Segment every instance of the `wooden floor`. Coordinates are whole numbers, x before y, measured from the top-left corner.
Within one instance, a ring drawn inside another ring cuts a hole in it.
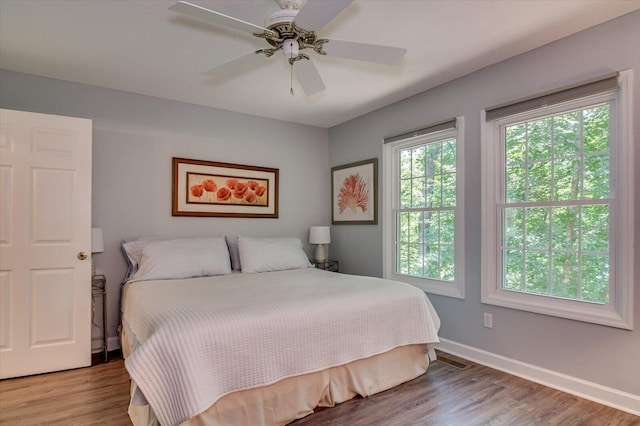
[[[352,426],[365,425],[403,426],[420,425],[448,426],[499,425],[517,426],[528,425],[583,425],[640,426],[640,418],[482,366],[472,364],[469,368],[461,369],[442,362],[435,362],[429,368],[427,374],[388,391],[365,398],[356,398],[330,409],[324,409],[293,423],[293,426],[346,425]],[[122,359],[118,356],[105,363],[82,369],[0,381],[0,424],[4,426],[15,425],[131,425],[127,413],[129,380]]]

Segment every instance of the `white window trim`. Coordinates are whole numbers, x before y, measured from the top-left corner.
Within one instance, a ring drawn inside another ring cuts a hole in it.
[[[456,143],[456,172],[457,176],[456,196],[454,250],[455,262],[454,281],[444,281],[410,276],[396,273],[395,268],[396,215],[394,213],[398,196],[398,189],[395,180],[398,175],[397,152],[400,148],[405,149],[410,146],[436,141],[452,134],[451,130],[439,131],[387,144],[383,148],[383,222],[383,276],[388,279],[409,283],[429,293],[464,299],[465,295],[465,285],[464,272],[465,268],[464,253],[464,132],[464,117],[457,117],[455,133]]]
[[[634,212],[633,116],[632,109],[632,72],[628,70],[620,73],[618,94],[612,105],[612,112],[617,118],[617,122],[612,122],[611,133],[616,132],[620,143],[617,150],[612,150],[611,161],[612,167],[611,183],[613,198],[611,216],[614,245],[611,249],[612,254],[611,279],[613,285],[610,296],[610,303],[605,305],[508,291],[501,288],[500,255],[500,222],[498,204],[500,200],[500,188],[502,176],[501,151],[498,135],[501,118],[487,123],[485,119],[485,110],[481,111],[482,137],[481,141],[482,235],[481,249],[482,257],[482,303],[500,306],[625,329],[633,330]],[[548,113],[552,113],[563,106],[551,106]]]

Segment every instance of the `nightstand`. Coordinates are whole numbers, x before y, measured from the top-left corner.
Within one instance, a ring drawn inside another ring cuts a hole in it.
[[[93,311],[95,314],[95,309],[96,297],[100,297],[102,300],[102,329],[101,350],[104,362],[108,362],[107,337],[107,302],[106,279],[105,275],[94,275],[92,278],[92,297]],[[99,324],[95,324],[95,318],[92,322],[97,326]]]
[[[336,260],[327,260],[321,261],[313,260],[312,263],[313,264],[315,268],[328,271],[335,272],[339,272],[339,262]]]

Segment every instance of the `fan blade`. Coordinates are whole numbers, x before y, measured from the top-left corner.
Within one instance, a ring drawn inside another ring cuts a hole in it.
[[[331,39],[323,45],[323,50],[329,55],[351,59],[370,62],[392,65],[399,65],[407,51],[406,49],[394,47],[355,42]]]
[[[202,75],[206,76],[213,80],[217,81],[229,79],[249,71],[264,62],[264,55],[260,54],[256,54],[256,52],[251,52],[216,66],[202,73]]]
[[[306,30],[312,30],[318,32],[354,0],[308,0],[306,4],[295,17],[294,22],[297,26]]]
[[[294,63],[294,71],[296,76],[306,95],[308,96],[316,93],[325,90],[326,88],[319,74],[317,69],[311,60],[303,59]]]
[[[270,30],[257,25],[228,16],[218,12],[213,11],[185,1],[179,1],[168,8],[171,10],[212,24],[225,26],[251,33],[255,33],[270,32]]]

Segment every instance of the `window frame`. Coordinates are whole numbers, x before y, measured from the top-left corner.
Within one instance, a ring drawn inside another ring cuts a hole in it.
[[[622,71],[619,76],[619,87],[617,91],[597,94],[508,116],[486,121],[486,110],[481,111],[482,137],[481,141],[482,207],[482,229],[481,246],[482,250],[481,299],[483,303],[624,329],[633,330],[633,267],[634,186],[631,87],[632,77],[631,71]],[[500,250],[502,238],[501,206],[504,199],[504,126],[517,122],[532,120],[538,117],[560,114],[568,110],[588,107],[604,101],[610,101],[610,171],[611,189],[610,220],[610,303],[603,304],[507,290],[502,288],[502,255]]]
[[[384,144],[383,153],[383,274],[385,278],[403,282],[413,285],[427,292],[461,299],[465,299],[465,286],[464,273],[465,269],[464,254],[464,126],[464,117],[456,117],[456,123],[455,128],[434,131]],[[396,273],[396,261],[397,251],[396,247],[397,233],[398,186],[399,176],[398,151],[450,138],[456,138],[456,204],[453,210],[455,215],[454,228],[454,258],[455,264],[453,281],[447,281],[418,277]]]

